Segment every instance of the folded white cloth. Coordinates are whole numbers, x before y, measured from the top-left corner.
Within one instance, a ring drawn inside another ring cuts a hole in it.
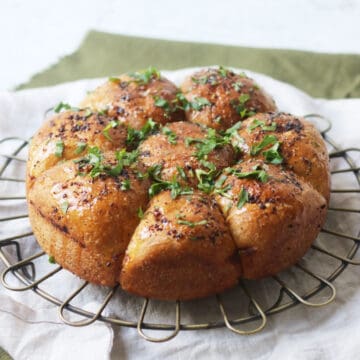
[[[225,328],[211,330],[183,331],[169,343],[153,344],[141,339],[134,329],[122,328],[98,322],[84,328],[77,328],[65,325],[58,319],[56,307],[32,292],[15,293],[0,287],[0,345],[16,359],[109,359],[128,358],[155,359],[168,357],[183,359],[217,358],[270,359],[341,359],[358,358],[360,347],[356,337],[360,330],[360,297],[359,268],[350,265],[335,282],[338,292],[335,302],[323,308],[308,308],[301,305],[269,318],[267,326],[264,331],[254,336],[244,337],[232,333]],[[62,101],[75,105],[86,93],[100,83],[101,79],[72,82],[53,87],[27,90],[18,92],[0,92],[0,139],[9,136],[29,138],[42,123],[45,110]],[[342,147],[360,146],[360,99],[342,100],[332,100],[314,99],[291,86],[262,75],[246,71],[251,76],[274,97],[280,110],[300,115],[311,113],[321,114],[332,120],[333,127],[329,134]],[[55,295],[64,300],[82,281],[63,270],[42,286]],[[114,314],[133,321],[139,313],[141,302],[121,292],[106,310],[106,314]],[[359,229],[359,218],[351,215],[341,219],[346,225],[340,223],[334,214],[329,214],[328,225],[356,236]],[[88,309],[95,309],[97,302],[103,298],[105,291],[92,286],[79,296],[79,304]],[[1,225],[0,239],[5,238],[5,234],[31,231],[27,219]],[[210,301],[199,309],[196,302],[189,305],[193,315],[184,315],[188,321],[211,312],[214,308]],[[26,211],[24,206],[1,202],[0,207],[0,218]],[[338,188],[355,187],[353,179],[346,175],[339,175],[332,186]],[[30,237],[21,241],[26,256],[40,250],[34,240]],[[172,72],[164,72],[165,76],[178,83],[194,69],[186,69]],[[170,322],[174,317],[172,310],[161,304],[158,312],[150,311],[150,316],[168,315],[166,322]],[[350,194],[341,205],[360,209],[360,202],[357,194]],[[0,194],[12,194],[16,189],[23,194],[24,190],[0,181]],[[304,261],[315,270],[329,276],[320,260],[314,265],[311,256]],[[273,283],[264,281],[259,286],[269,301]],[[38,268],[45,271],[55,267],[44,260],[39,262]],[[18,165],[9,176],[18,177],[22,176],[24,168]],[[10,150],[8,144],[0,144],[0,154]],[[299,276],[290,271],[289,278],[299,282]],[[360,163],[359,154],[353,153],[355,160]],[[0,271],[6,268],[0,259]],[[12,257],[12,250],[8,249],[7,256]],[[256,285],[250,285],[257,295]],[[241,308],[237,302],[233,302],[233,306]],[[343,251],[346,246],[333,244],[340,247]]]

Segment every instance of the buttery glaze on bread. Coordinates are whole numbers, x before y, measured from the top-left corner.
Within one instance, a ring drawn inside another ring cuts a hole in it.
[[[228,228],[219,208],[214,199],[203,193],[197,191],[190,195],[185,195],[173,200],[169,191],[164,191],[152,199],[143,219],[135,231],[126,253],[120,279],[123,289],[136,294],[156,299],[161,292],[161,299],[189,299],[206,296],[210,293],[220,292],[236,284],[240,274],[240,266],[235,245],[232,239]],[[190,227],[189,224],[198,224]]]
[[[215,294],[235,285],[240,277],[255,279],[276,274],[297,262],[315,239],[325,220],[330,188],[329,161],[325,145],[318,131],[303,118],[276,112],[275,102],[251,79],[221,67],[200,71],[186,79],[180,90],[153,68],[111,79],[88,96],[78,109],[74,108],[53,116],[46,122],[32,139],[27,167],[27,194],[30,221],[39,244],[59,264],[84,279],[94,283],[111,286],[119,282],[124,290],[146,297],[170,300],[187,300]]]
[[[233,125],[237,122],[243,120],[252,114],[277,110],[274,100],[251,79],[244,74],[236,74],[232,71],[222,68],[219,69],[209,69],[200,71],[187,78],[182,85],[181,88],[187,100],[196,106],[189,107],[186,113],[187,120],[192,122],[199,123],[218,130],[225,130]],[[196,111],[200,106],[202,111]]]
[[[100,86],[87,96],[80,105],[82,108],[89,108],[95,111],[100,111],[106,109],[110,116],[116,117],[122,123],[135,129],[141,129],[150,117],[156,122],[163,124],[174,121],[180,121],[184,118],[183,110],[177,106],[177,89],[175,85],[165,78],[161,77],[159,73],[154,69],[150,70],[147,75],[152,77],[151,81],[146,82],[146,79],[138,75],[132,76],[125,74],[117,78],[112,78],[102,86]]]

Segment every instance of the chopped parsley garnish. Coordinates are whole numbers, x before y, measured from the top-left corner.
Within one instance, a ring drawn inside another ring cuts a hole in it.
[[[128,75],[133,78],[135,82],[141,85],[146,84],[147,84],[153,79],[159,79],[160,77],[160,72],[155,68],[151,66],[150,67],[144,70],[138,72],[130,73]]]
[[[127,145],[132,147],[133,148],[137,148],[140,142],[147,138],[150,134],[152,134],[158,129],[158,125],[150,118],[149,118],[146,124],[139,130],[137,130],[132,128],[128,128],[126,143]]]
[[[63,201],[60,206],[60,208],[63,214],[66,214],[68,209],[69,205],[68,201]]]
[[[237,204],[237,208],[239,209],[243,207],[245,203],[247,203],[249,199],[248,191],[246,189],[242,187],[242,188],[239,194]]]
[[[180,214],[176,217],[178,218],[177,223],[179,224],[188,226],[192,228],[197,227],[195,226],[205,225],[207,224],[207,220],[204,220],[206,219],[196,222],[194,222],[186,220]]]
[[[231,196],[226,193],[232,188],[230,184],[223,186],[227,178],[227,175],[223,174],[215,181],[213,193],[215,194],[218,194],[224,197],[231,198]]]
[[[227,76],[229,72],[229,70],[222,66],[219,66],[219,67],[218,71],[221,76],[223,77],[227,77]]]
[[[215,164],[212,163],[204,160],[201,160],[200,162],[202,166],[207,167],[208,171],[199,168],[195,170],[195,174],[197,179],[198,179],[198,189],[199,189],[204,192],[209,194],[210,193],[214,190],[215,184],[215,179],[218,175],[219,171],[216,168]]]
[[[179,108],[184,110],[187,111],[191,109],[191,105],[189,101],[186,99],[185,95],[181,93],[177,93],[176,95],[176,99],[179,104],[180,102],[180,105],[178,105]]]
[[[141,205],[138,209],[137,214],[140,219],[143,219],[144,217],[144,213],[142,208]]]
[[[108,80],[109,82],[118,83],[120,82],[120,78],[116,77],[109,77]]]
[[[191,78],[194,83],[204,85],[208,82],[208,78],[207,76],[203,76],[198,78],[194,77]]]
[[[177,166],[177,170],[179,174],[182,179],[187,180],[187,177],[185,172],[183,168],[179,166]]]
[[[176,176],[170,181],[166,181],[161,179],[161,173],[162,165],[154,165],[148,169],[148,173],[153,182],[149,189],[149,195],[151,198],[163,190],[171,190],[171,198],[175,199],[178,195],[191,195],[194,191],[189,187],[182,187],[180,183],[177,181]]]
[[[157,97],[154,97],[155,103],[154,101],[155,106],[160,107],[165,109],[169,109],[169,102],[165,99],[159,96],[155,96]]]
[[[56,264],[55,257],[53,256],[49,256],[48,258],[48,262],[51,264]]]
[[[283,158],[279,152],[280,143],[278,142],[277,142],[269,149],[263,152],[264,157],[266,162],[277,165],[282,163],[283,162]]]
[[[221,123],[222,119],[222,117],[221,116],[217,116],[214,118],[214,122],[218,124]]]
[[[61,139],[60,141],[57,141],[55,145],[55,151],[54,153],[56,157],[61,158],[63,155],[64,147],[64,143]]]
[[[253,169],[253,171],[247,172],[242,172],[235,169],[229,168],[227,168],[227,172],[235,176],[240,179],[247,178],[252,178],[260,181],[264,183],[268,181],[268,175],[265,170],[261,169],[257,164]]]
[[[115,128],[118,126],[119,126],[119,122],[116,120],[111,120],[108,124],[103,130],[102,132],[105,137],[110,141],[112,141],[113,140],[110,135],[109,132],[110,129]]]
[[[240,91],[243,86],[244,86],[243,83],[239,82],[236,82],[232,84],[232,88],[233,87],[235,91]]]
[[[274,122],[271,123],[271,125],[266,125],[264,121],[261,121],[257,119],[254,119],[251,124],[247,127],[249,133],[250,133],[255,129],[258,127],[259,127],[264,131],[275,131],[277,126],[278,125]]]
[[[276,144],[278,141],[276,136],[272,135],[266,135],[261,142],[255,144],[251,147],[250,154],[253,155],[257,155],[267,146]]]
[[[192,100],[194,101],[189,102],[191,108],[197,111],[201,111],[205,106],[211,106],[211,104],[209,100],[205,98],[201,97],[196,97]]]
[[[74,109],[67,103],[60,102],[60,103],[56,105],[53,109],[55,113],[59,113],[63,110],[69,110]]]
[[[177,144],[177,135],[169,128],[165,126],[162,129],[162,133],[167,136],[168,142],[171,144]]]
[[[266,135],[261,142],[256,144],[251,147],[250,152],[251,155],[258,155],[262,150],[268,146],[273,145],[269,149],[263,152],[264,157],[266,162],[274,164],[280,164],[283,162],[283,158],[279,152],[280,143],[275,135]]]
[[[207,133],[206,138],[185,138],[185,145],[188,146],[194,143],[197,150],[194,154],[198,159],[205,159],[209,153],[211,153],[215,148],[222,147],[230,142],[229,138],[220,136],[217,134],[215,130],[210,128]]]
[[[255,113],[247,108],[246,105],[246,104],[250,98],[250,95],[245,93],[244,93],[240,95],[237,101],[235,100],[231,101],[232,106],[233,106],[237,113],[242,119],[246,117],[254,115]]]
[[[130,181],[129,179],[126,179],[121,182],[120,190],[124,191],[129,190],[131,186]]]
[[[84,117],[87,119],[88,118],[93,114],[92,110],[90,108],[86,108],[85,111]]]
[[[130,166],[137,160],[138,154],[137,150],[130,152],[128,152],[124,149],[115,152],[117,163],[115,167],[103,162],[103,155],[98,147],[95,146],[88,149],[88,154],[83,158],[74,160],[74,162],[78,164],[79,169],[83,169],[88,166],[92,166],[89,174],[93,179],[101,175],[107,175],[116,177],[120,175],[122,171],[125,166]],[[130,184],[125,181],[121,183],[122,190],[127,190]]]
[[[244,144],[244,139],[239,135],[238,131],[241,127],[242,126],[242,122],[240,121],[236,123],[233,126],[229,128],[224,132],[223,133],[224,138],[226,138],[228,142],[232,144],[232,145],[236,150],[240,150],[240,145]]]
[[[77,144],[77,148],[75,150],[75,154],[77,154],[77,155],[81,153],[86,149],[87,145],[86,143],[82,142],[78,142]]]

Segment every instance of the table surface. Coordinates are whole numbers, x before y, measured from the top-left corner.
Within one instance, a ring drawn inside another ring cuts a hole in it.
[[[1,0],[0,23],[0,41],[2,48],[0,59],[0,90],[13,89],[17,84],[25,82],[35,73],[57,62],[61,57],[74,51],[90,29],[140,36],[178,40],[218,43],[258,47],[295,49],[335,53],[360,53],[360,1],[356,0],[279,0],[275,1],[259,0],[255,1],[241,0],[184,0],[176,3],[165,0],[150,1],[142,0],[125,1],[121,0],[55,0],[50,3],[46,0]]]

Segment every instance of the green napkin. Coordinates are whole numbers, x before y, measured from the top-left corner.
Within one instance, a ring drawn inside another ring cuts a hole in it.
[[[74,53],[65,57],[52,67],[34,76],[29,83],[21,85],[18,89],[51,85],[83,78],[89,78],[113,75],[145,68],[152,65],[160,69],[177,69],[185,67],[212,65],[216,64],[243,68],[263,73],[275,78],[292,84],[315,97],[340,98],[360,97],[360,55],[337,55],[285,50],[263,49],[229,46],[180,42],[132,37],[92,31],[86,37],[79,49]]]
[[[0,360],[11,360],[11,358],[1,347],[0,350]]]

